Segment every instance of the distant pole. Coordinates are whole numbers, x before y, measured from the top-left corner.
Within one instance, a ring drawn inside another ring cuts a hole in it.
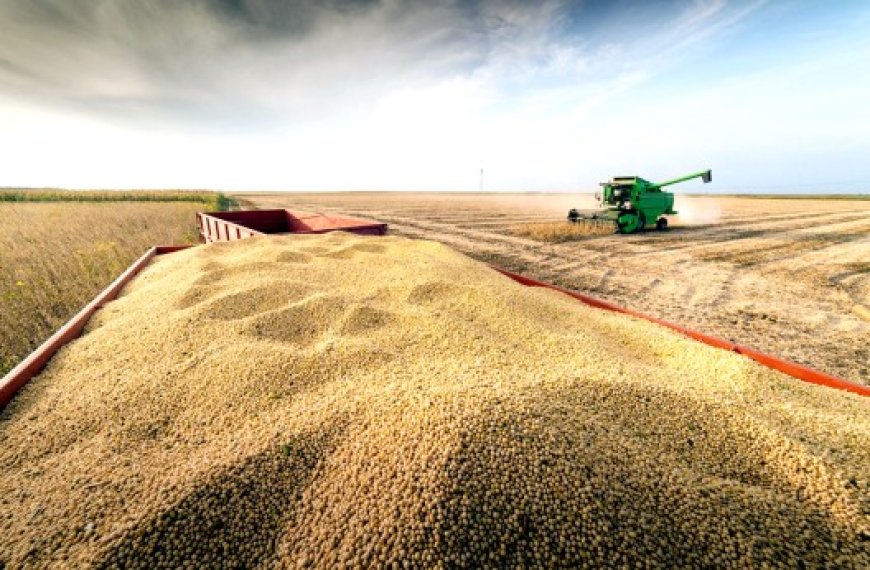
[[[481,168],[480,171],[480,180],[479,189],[482,193],[483,187],[483,168]]]

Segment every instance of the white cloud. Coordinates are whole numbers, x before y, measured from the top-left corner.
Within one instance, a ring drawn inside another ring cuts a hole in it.
[[[796,120],[807,101],[836,99],[842,108],[860,108],[859,100],[870,92],[866,79],[854,80],[846,93],[812,85],[832,79],[824,70],[836,65],[836,58],[721,78],[708,87],[686,82],[663,94],[660,81],[702,61],[746,26],[765,3],[690,2],[658,16],[661,21],[637,21],[636,13],[587,23],[588,28],[573,30],[563,3],[480,2],[471,11],[465,3],[405,3],[392,0],[351,9],[304,13],[293,30],[277,30],[207,8],[207,2],[127,5],[104,1],[71,7],[57,3],[62,17],[41,24],[36,9],[17,4],[8,19],[19,27],[0,37],[0,153],[7,158],[0,184],[87,187],[206,187],[236,189],[352,189],[359,188],[474,189],[484,167],[486,188],[589,189],[600,179],[621,172],[655,176],[720,165],[749,169],[751,162],[739,157],[742,148],[757,148],[757,158],[789,137],[804,157],[818,141],[862,136],[837,108],[818,112],[825,116],[807,129]],[[274,4],[252,3],[253,20]],[[776,93],[792,94],[780,102]]]

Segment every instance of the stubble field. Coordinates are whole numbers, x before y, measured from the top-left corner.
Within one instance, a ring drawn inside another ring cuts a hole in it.
[[[595,296],[765,351],[855,381],[870,385],[870,200],[853,200],[678,196],[676,207],[682,214],[671,219],[672,229],[664,233],[649,231],[634,235],[577,235],[556,244],[516,234],[524,224],[562,221],[569,207],[593,208],[593,197],[557,194],[342,193],[244,194],[246,200],[260,208],[287,207],[364,216],[387,222],[394,233],[440,241],[475,258]]]

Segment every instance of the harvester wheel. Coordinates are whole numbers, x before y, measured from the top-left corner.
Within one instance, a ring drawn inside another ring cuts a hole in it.
[[[637,231],[643,231],[645,228],[646,220],[644,215],[642,211],[638,215],[638,222]]]
[[[631,234],[637,230],[640,221],[637,215],[633,213],[626,212],[619,215],[616,221],[617,231],[623,234]]]
[[[668,226],[668,222],[666,218],[659,218],[656,222],[656,229],[660,231],[664,231],[667,230]]]

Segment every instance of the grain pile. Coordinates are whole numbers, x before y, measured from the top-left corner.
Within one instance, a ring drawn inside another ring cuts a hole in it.
[[[0,416],[0,566],[50,565],[111,567],[212,566],[563,566],[648,563],[654,565],[870,565],[870,403],[858,396],[798,383],[732,354],[700,345],[645,322],[588,308],[555,292],[525,288],[440,244],[396,238],[365,238],[336,233],[323,236],[255,239],[200,247],[159,259],[93,319],[86,334],[63,350]]]

